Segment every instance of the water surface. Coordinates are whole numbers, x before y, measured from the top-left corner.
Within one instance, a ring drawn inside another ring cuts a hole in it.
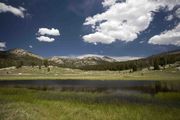
[[[3,80],[1,81],[0,82],[0,87],[21,87],[25,88],[44,89],[44,90],[51,89],[69,90],[76,91],[112,91],[123,90],[136,91],[152,93],[153,94],[159,92],[180,92],[180,82],[178,81],[163,81],[143,80]]]

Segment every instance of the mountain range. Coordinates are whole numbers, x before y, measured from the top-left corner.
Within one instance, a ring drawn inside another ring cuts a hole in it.
[[[39,64],[42,60],[47,59],[50,63],[54,65],[58,65],[68,67],[73,67],[71,66],[78,67],[88,65],[95,65],[110,62],[126,61],[127,60],[138,59],[138,57],[113,57],[98,55],[92,54],[88,54],[80,56],[60,56],[54,56],[50,58],[44,58],[38,55],[32,53],[26,50],[18,48],[14,49],[13,49],[6,51],[1,51],[0,54],[0,58],[1,62],[5,63],[4,61],[8,62],[9,61],[13,61],[10,63],[16,63],[22,61],[24,65],[28,65],[32,64],[32,62],[36,64]]]
[[[167,55],[171,55],[180,56],[180,50],[171,51],[162,53],[145,58],[135,57],[127,57],[129,56],[123,57],[115,57],[105,56],[99,55],[89,54],[78,56],[69,56],[71,57],[65,56],[56,56],[49,58],[44,58],[40,56],[23,49],[17,48],[15,49],[13,49],[5,51],[0,51],[0,65],[1,69],[3,67],[14,66],[20,63],[24,65],[43,65],[43,61],[46,60],[48,61],[50,65],[73,68],[81,68],[85,66],[91,66],[102,65],[102,66],[106,64],[110,65],[114,63],[119,63],[127,61],[144,61],[148,59],[149,60],[153,58],[162,56]]]

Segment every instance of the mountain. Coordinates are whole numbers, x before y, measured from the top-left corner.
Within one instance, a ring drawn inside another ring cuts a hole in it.
[[[48,59],[49,61],[57,64],[61,66],[68,67],[79,67],[89,65],[95,65],[107,63],[112,62],[118,62],[114,59],[106,56],[94,55],[82,55],[84,56],[72,57],[61,57],[56,56],[49,59]]]
[[[177,50],[165,52],[158,54],[154,55],[144,58],[132,60],[122,61],[114,62],[110,62],[105,64],[89,65],[83,66],[78,69],[87,70],[115,70],[113,71],[122,70],[128,70],[130,69],[134,71],[139,69],[140,70],[144,68],[149,68],[150,70],[152,66],[155,67],[155,65],[160,67],[166,67],[164,66],[168,64],[172,64],[177,63],[180,67],[180,49],[178,50]]]
[[[59,56],[55,56],[48,59],[49,65],[60,66],[62,67],[75,68],[86,70],[119,70],[130,69],[134,67],[143,68],[151,66],[155,65],[154,64],[154,60],[155,62],[156,60],[159,65],[170,64],[180,60],[180,50],[176,50],[174,51],[170,51],[154,55],[151,56],[146,58],[132,57],[124,56],[126,57],[112,57],[99,55],[89,54],[78,56],[73,57]],[[39,65],[43,65],[45,58],[44,58],[40,56],[23,49],[15,48],[17,49],[13,49],[6,51],[0,51],[0,68],[5,67],[14,66],[18,66],[19,64],[24,65],[30,66]]]
[[[68,67],[75,68],[88,65],[95,65],[108,63],[113,62],[117,62],[117,60],[113,58],[106,56],[97,55],[87,54],[88,55],[84,55],[75,57],[73,57],[55,56],[51,58],[47,59],[48,60],[50,65],[54,65],[64,67]],[[18,64],[29,65],[42,65],[43,63],[44,58],[38,55],[32,53],[26,50],[18,48],[14,49],[13,49],[6,51],[0,51],[0,67],[17,66]]]
[[[96,61],[100,60],[110,62],[116,62],[117,60],[112,57],[100,55],[92,54],[84,54],[86,55],[77,56],[77,58],[83,60],[83,59],[87,59],[92,60],[90,59],[94,60],[98,60]]]
[[[179,56],[180,54],[180,49],[176,49],[178,50],[168,51],[157,54],[147,57],[148,58],[158,57],[170,55],[175,55]]]
[[[131,57],[127,56],[119,57],[112,57],[100,55],[92,54],[86,54],[84,55],[71,57],[63,56],[55,56],[51,58],[47,59],[51,62],[61,66],[68,67],[78,67],[90,65],[95,65],[104,64],[116,62],[120,62],[129,60],[133,60],[140,59],[140,57]]]
[[[10,55],[11,54],[21,57],[24,57],[28,56],[33,58],[42,59],[44,58],[42,57],[37,55],[23,49],[17,48],[16,49],[12,49],[8,51]]]
[[[0,51],[0,65],[1,69],[3,67],[16,66],[20,64],[25,65],[37,65],[42,64],[43,57],[37,55],[23,49],[15,48],[17,49],[13,49],[6,51]]]

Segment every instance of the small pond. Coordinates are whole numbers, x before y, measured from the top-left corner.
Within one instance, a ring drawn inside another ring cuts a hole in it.
[[[155,94],[159,92],[180,92],[180,82],[178,81],[164,81],[144,80],[1,80],[0,83],[0,87],[12,87],[29,88],[33,89],[52,90],[59,90],[64,91],[68,90],[73,91],[83,91],[100,92],[119,91],[126,91],[143,92],[153,94]]]

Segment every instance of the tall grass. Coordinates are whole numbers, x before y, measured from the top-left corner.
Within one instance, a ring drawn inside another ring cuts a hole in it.
[[[180,120],[180,93],[159,93],[153,96],[147,94],[131,93],[104,93],[92,92],[94,93],[88,92],[73,92],[51,91],[45,91],[28,89],[16,88],[0,88],[0,120]]]

